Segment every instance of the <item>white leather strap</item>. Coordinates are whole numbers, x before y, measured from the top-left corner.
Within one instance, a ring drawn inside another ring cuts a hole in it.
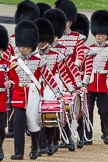
[[[38,82],[35,76],[34,76],[30,69],[29,69],[21,58],[19,58],[17,59],[19,64],[22,68],[29,76],[34,83],[35,85],[38,89],[39,91],[41,88],[41,83],[40,85],[39,80]]]

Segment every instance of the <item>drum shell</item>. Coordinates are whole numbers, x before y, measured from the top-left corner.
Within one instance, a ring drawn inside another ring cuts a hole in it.
[[[60,123],[61,127],[64,127],[66,123],[66,117],[65,117],[66,115],[64,109],[65,111],[65,108],[64,101],[52,100],[43,100],[42,102],[41,100],[39,114],[40,118],[40,122],[38,122],[42,125],[40,126],[51,127],[58,127],[58,119],[59,118]],[[58,118],[56,117],[58,116]]]

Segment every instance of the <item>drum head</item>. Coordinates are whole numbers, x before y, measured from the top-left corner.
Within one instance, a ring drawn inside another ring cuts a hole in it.
[[[74,112],[73,112],[77,120],[81,115],[81,99],[79,95],[78,94],[75,100],[74,108]]]

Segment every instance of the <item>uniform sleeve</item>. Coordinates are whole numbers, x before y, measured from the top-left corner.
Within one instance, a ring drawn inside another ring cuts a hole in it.
[[[75,65],[79,67],[81,67],[84,59],[84,40],[80,38],[78,38],[76,46],[76,56]]]
[[[9,80],[12,82],[14,87],[17,87],[19,83],[19,80],[15,70],[15,67],[11,68],[10,67],[9,73],[8,77],[9,75]]]
[[[59,64],[57,64],[60,77],[64,85],[68,90],[69,92],[73,92],[71,91],[75,90],[75,88],[71,79],[70,79],[68,71],[65,63],[64,59],[61,61],[57,63]]]
[[[61,97],[61,95],[59,87],[58,87],[56,82],[51,72],[46,66],[47,65],[41,67],[41,74],[44,79],[48,85],[52,90],[57,98],[60,97]]]
[[[105,70],[108,70],[108,59],[107,59],[105,67]]]
[[[11,44],[9,44],[7,49],[2,55],[3,58],[7,60],[10,60],[11,56],[14,55],[14,50]]]
[[[85,69],[83,81],[83,84],[88,85],[90,80],[91,72],[92,74],[93,64],[93,56],[89,56],[87,55],[85,59]]]
[[[66,65],[74,79],[76,83],[77,87],[82,87],[82,84],[81,77],[79,69],[74,63],[71,57],[68,57],[68,59],[66,59]]]

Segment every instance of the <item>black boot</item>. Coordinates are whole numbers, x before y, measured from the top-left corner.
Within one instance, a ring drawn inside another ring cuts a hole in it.
[[[31,134],[29,130],[26,130],[25,132],[27,136],[31,136]]]
[[[75,151],[75,144],[71,137],[69,139],[69,144],[67,146],[69,151]]]
[[[21,154],[13,154],[15,155],[11,155],[11,159],[14,160],[23,160],[23,155]]]
[[[84,145],[84,139],[81,139],[77,141],[77,148],[82,148]]]
[[[59,148],[66,148],[67,146],[67,144],[62,140],[60,144],[59,143]]]
[[[108,144],[108,130],[106,130],[103,137],[103,140],[105,144]]]
[[[51,128],[47,128],[45,129],[47,138],[47,154],[50,155],[51,155],[55,152],[54,147],[53,140],[54,142],[53,138],[54,140],[54,133],[55,129],[53,127]]]
[[[39,157],[40,155],[38,150],[35,149],[37,148],[32,148],[30,154],[29,153],[30,159],[35,159]]]
[[[5,129],[0,129],[0,160],[1,162],[4,158],[4,153],[2,147],[5,135]]]
[[[106,114],[100,116],[101,120],[101,127],[103,128],[101,128],[103,135],[103,142],[106,144],[108,144],[108,115]]]
[[[5,138],[14,138],[14,133],[12,132],[7,132],[5,136]]]
[[[4,158],[4,154],[2,149],[0,149],[0,160],[1,162]]]
[[[54,141],[54,149],[56,153],[58,150],[59,144],[58,146],[58,141]]]
[[[31,132],[31,136],[32,146],[30,154],[29,153],[30,159],[35,159],[39,157],[40,156],[41,156],[40,150],[39,147],[40,133],[40,131],[36,132]]]
[[[48,143],[47,153],[48,155],[52,155],[55,151],[53,143]]]

